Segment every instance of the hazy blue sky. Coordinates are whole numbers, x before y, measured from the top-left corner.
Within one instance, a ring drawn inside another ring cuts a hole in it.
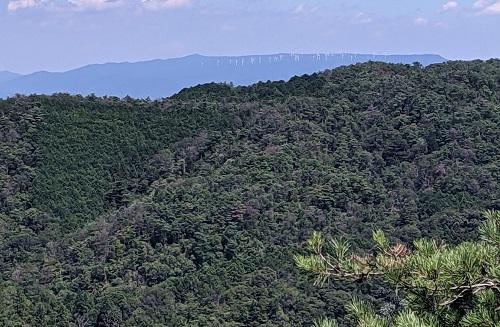
[[[118,61],[134,61],[146,59],[175,57],[195,53],[215,55],[260,54],[283,52],[313,53],[320,52],[350,52],[383,54],[436,53],[452,59],[500,57],[500,0],[458,0],[454,1],[426,0],[0,0],[0,69],[25,73],[40,70],[60,71],[90,63]]]

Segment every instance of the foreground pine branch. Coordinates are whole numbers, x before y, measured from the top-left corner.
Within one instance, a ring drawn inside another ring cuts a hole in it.
[[[315,275],[317,284],[322,284],[329,280],[350,281],[360,280],[379,275],[403,292],[407,304],[406,308],[388,317],[377,314],[369,305],[358,299],[354,299],[348,308],[357,326],[487,326],[496,327],[500,325],[500,211],[488,211],[484,214],[486,219],[479,228],[480,242],[466,242],[452,247],[430,240],[415,240],[412,247],[401,244],[390,245],[383,232],[379,230],[372,232],[376,250],[368,255],[358,255],[351,252],[349,243],[341,240],[324,241],[320,233],[315,232],[306,244],[310,255],[299,255],[295,257],[296,266]],[[323,320],[316,324],[321,327],[334,326],[333,321]]]

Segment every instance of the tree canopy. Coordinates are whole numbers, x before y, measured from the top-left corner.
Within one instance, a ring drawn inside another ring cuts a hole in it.
[[[318,317],[335,318],[342,327],[349,323],[345,307],[353,295],[381,307],[396,305],[398,297],[391,285],[381,279],[364,279],[356,283],[338,283],[335,288],[317,288],[297,270],[292,259],[314,230],[327,239],[343,237],[357,254],[370,251],[372,230],[382,230],[389,244],[408,244],[415,239],[428,238],[454,246],[478,238],[478,227],[484,220],[482,210],[500,210],[500,60],[453,62],[429,66],[365,63],[283,81],[259,83],[245,88],[215,83],[187,89],[170,98],[155,101],[109,97],[56,95],[48,96],[19,96],[0,101],[0,326],[308,326]]]

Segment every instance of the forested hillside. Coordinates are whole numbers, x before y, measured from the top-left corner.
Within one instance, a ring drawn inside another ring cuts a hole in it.
[[[65,95],[18,97],[0,101],[0,326],[309,326],[318,316],[335,318],[344,325],[345,305],[354,294],[382,305],[398,300],[383,282],[335,283],[318,289],[294,267],[293,258],[315,229],[328,237],[345,237],[357,252],[371,249],[371,230],[382,229],[390,240],[406,243],[421,237],[430,237],[453,244],[476,237],[483,210],[500,209],[500,60],[453,62],[428,66],[373,63],[359,64],[280,82],[259,83],[248,87],[209,84],[183,90],[175,96],[160,101],[72,96]]]

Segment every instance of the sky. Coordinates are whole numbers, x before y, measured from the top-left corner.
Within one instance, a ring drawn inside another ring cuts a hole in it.
[[[450,59],[467,59],[500,57],[500,0],[239,0],[0,0],[0,70],[27,73],[43,70],[62,71],[94,63],[119,62],[178,57],[196,53],[207,55],[238,55],[284,53],[337,53],[342,52],[388,54],[435,53]]]

